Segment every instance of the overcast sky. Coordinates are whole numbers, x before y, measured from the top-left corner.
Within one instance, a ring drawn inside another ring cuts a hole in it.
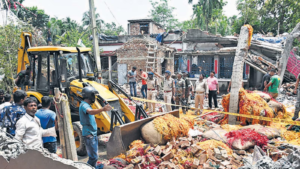
[[[94,0],[97,11],[96,11],[105,22],[114,22],[123,26],[127,31],[127,20],[132,19],[136,19],[145,18],[149,15],[149,11],[152,7],[149,0]],[[61,19],[69,16],[70,17],[80,23],[84,12],[89,10],[89,0],[25,0],[24,5],[27,6],[38,6],[39,9],[44,9],[46,13],[53,17],[55,16]],[[175,17],[182,21],[190,19],[192,14],[192,4],[188,4],[188,0],[169,0],[170,5],[176,8],[174,12]],[[225,6],[224,11],[225,15],[229,17],[238,14],[236,7],[236,0],[227,0],[228,4]],[[194,0],[195,4],[198,0]]]

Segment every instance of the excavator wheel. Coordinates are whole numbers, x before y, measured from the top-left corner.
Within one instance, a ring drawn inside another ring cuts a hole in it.
[[[73,124],[75,143],[77,152],[77,154],[80,156],[85,156],[87,153],[86,149],[85,142],[82,135],[82,126],[79,121],[71,123]]]

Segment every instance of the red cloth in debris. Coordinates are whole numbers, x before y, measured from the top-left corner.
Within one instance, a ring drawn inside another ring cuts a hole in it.
[[[290,53],[290,56],[288,60],[287,66],[287,70],[291,73],[295,75],[297,77],[300,72],[300,60],[298,60],[292,50]]]

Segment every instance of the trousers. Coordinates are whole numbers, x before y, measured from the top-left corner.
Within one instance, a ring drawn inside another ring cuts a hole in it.
[[[57,142],[46,142],[48,143],[44,143],[43,146],[43,147],[49,151],[51,153],[52,153],[56,154],[57,148]]]
[[[142,84],[141,92],[143,96],[143,98],[147,98],[147,84],[143,85]]]
[[[131,97],[132,96],[137,97],[136,86],[136,82],[129,82],[130,88]]]
[[[218,108],[217,97],[217,91],[211,91],[210,89],[209,94],[209,107],[212,108],[212,98],[214,100],[214,104],[215,108]]]
[[[147,97],[148,100],[156,100],[156,94],[157,94],[156,90],[148,90]],[[151,112],[154,112],[155,110],[155,103],[148,102],[147,105],[148,103],[148,107]]]
[[[97,136],[87,137],[85,136],[84,138],[86,146],[87,153],[89,157],[89,159],[87,163],[94,167],[96,167],[96,163],[98,159],[98,140]]]
[[[164,95],[164,102],[170,104],[171,104],[172,96],[172,92],[165,92]],[[166,105],[167,111],[168,112],[172,111],[171,105]]]
[[[181,107],[184,106],[186,106],[186,102],[184,98],[181,97],[183,96],[175,96],[175,101],[177,106],[178,105],[177,107],[179,108],[177,109],[182,108],[183,113],[186,114],[186,110],[185,107]]]
[[[195,108],[197,109],[199,105],[200,103],[200,109],[203,110],[204,100],[205,96],[204,92],[203,94],[196,94],[195,97]],[[197,111],[199,110],[195,110]]]

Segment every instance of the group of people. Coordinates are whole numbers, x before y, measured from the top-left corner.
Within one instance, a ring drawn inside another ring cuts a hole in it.
[[[174,110],[176,107],[170,105],[174,105],[181,106],[184,115],[188,109],[188,104],[192,96],[196,97],[195,98],[195,106],[196,110],[195,114],[201,113],[203,109],[205,97],[209,99],[209,106],[212,110],[212,101],[214,101],[214,108],[218,108],[217,95],[219,92],[218,80],[215,76],[215,72],[211,72],[209,77],[205,80],[203,74],[200,75],[199,78],[194,85],[191,82],[188,77],[188,71],[183,71],[182,73],[178,73],[176,77],[175,75],[171,76],[171,71],[166,70],[164,75],[160,75],[152,69],[147,73],[140,69],[138,74],[136,71],[137,69],[134,65],[127,75],[130,87],[130,95],[136,97],[137,95],[136,89],[137,81],[139,78],[142,82],[141,93],[143,98],[149,100],[156,100],[156,96],[159,90],[159,86],[157,78],[160,78],[162,81],[162,86],[164,95],[163,97],[166,104],[166,108],[168,112]],[[155,103],[148,102],[147,105],[150,113],[155,111]],[[198,108],[200,104],[200,110]]]
[[[31,97],[27,97],[26,92],[22,90],[18,90],[13,93],[13,102],[10,94],[4,94],[4,90],[0,90],[0,117],[1,129],[7,132],[9,136],[14,138],[24,143],[27,147],[34,148],[38,148],[42,147],[48,149],[48,151],[52,153],[56,153],[57,148],[56,131],[57,127],[56,118],[56,113],[50,110],[51,102],[52,98],[47,96],[42,97],[42,108],[38,110],[38,102],[35,98]]]

